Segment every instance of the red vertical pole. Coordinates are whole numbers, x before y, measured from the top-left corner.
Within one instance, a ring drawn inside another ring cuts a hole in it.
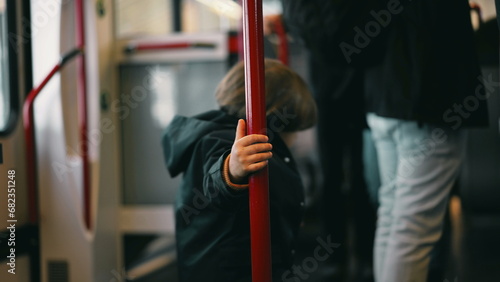
[[[247,134],[266,134],[265,80],[264,67],[262,0],[243,0],[243,30],[246,98]],[[249,180],[250,216],[250,224],[252,267],[252,280],[255,282],[271,282],[270,220],[269,213],[268,170],[266,168],[251,176]]]
[[[287,35],[281,19],[279,20],[278,20],[274,23],[274,27],[275,31],[278,36],[279,40],[278,51],[278,58],[283,64],[288,66],[289,64],[289,53]]]
[[[84,208],[83,212],[85,225],[87,229],[91,229],[91,195],[89,158],[88,153],[87,126],[87,100],[86,77],[85,52],[79,57],[78,84],[78,103],[79,107],[78,111],[79,119],[80,143],[83,171],[83,194],[84,202],[83,204]],[[85,47],[85,37],[84,0],[76,0],[76,8],[75,6],[77,35],[76,42],[77,47],[84,49]]]

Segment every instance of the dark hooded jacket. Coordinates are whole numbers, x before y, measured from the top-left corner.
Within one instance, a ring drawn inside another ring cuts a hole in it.
[[[191,118],[176,116],[165,132],[162,142],[167,167],[172,177],[183,174],[183,180],[178,190],[175,209],[176,219],[176,234],[180,282],[212,281],[250,281],[251,273],[248,189],[236,191],[228,187],[223,180],[222,175],[223,162],[229,153],[234,142],[237,119],[221,111],[211,111]],[[273,148],[273,157],[269,161],[269,185],[272,257],[274,281],[280,281],[282,272],[291,266],[294,241],[297,235],[302,215],[304,202],[303,188],[299,174],[290,152],[281,138],[274,132],[268,132]]]

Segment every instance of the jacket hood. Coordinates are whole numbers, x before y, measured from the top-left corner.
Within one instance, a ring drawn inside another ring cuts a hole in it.
[[[234,129],[237,122],[237,118],[229,115],[222,111],[218,110],[213,110],[193,117],[175,116],[172,121],[166,129],[162,138],[162,144],[165,161],[171,176],[174,177],[186,170],[189,163],[196,144],[202,137],[214,131],[219,130],[232,128]]]

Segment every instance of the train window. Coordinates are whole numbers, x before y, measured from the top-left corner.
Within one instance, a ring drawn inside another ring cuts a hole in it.
[[[218,31],[237,30],[239,21],[241,17],[241,7],[237,2],[239,1],[229,0],[183,0],[181,5],[182,29],[183,32],[209,32]]]
[[[222,30],[222,31],[231,30],[238,30],[242,13],[242,9],[238,0],[183,0],[181,5],[182,25],[182,32],[206,32]],[[263,0],[262,2],[264,14],[280,14],[282,9],[281,0]]]
[[[9,64],[8,57],[9,59],[8,44],[7,16],[6,5],[6,0],[0,0],[0,132],[6,131],[11,111],[11,97],[9,87]]]
[[[172,32],[174,23],[171,21],[172,17],[172,1],[162,0],[115,0],[116,8],[116,36],[119,38],[127,38],[148,35],[159,35]]]
[[[159,35],[177,32],[211,32],[233,30],[237,29],[241,13],[241,7],[236,0],[115,0],[116,8],[116,35],[118,39],[152,35]]]
[[[141,36],[154,35],[161,35],[180,31],[189,33],[196,32],[211,32],[233,30],[237,30],[241,17],[241,7],[238,3],[238,0],[115,0],[116,8],[116,37],[120,39],[124,39]],[[278,0],[263,0],[263,9],[265,14],[277,14],[281,13],[281,2]]]

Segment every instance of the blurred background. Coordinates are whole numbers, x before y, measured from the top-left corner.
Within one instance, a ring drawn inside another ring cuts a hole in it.
[[[215,87],[231,66],[238,61],[242,50],[239,41],[241,10],[237,0],[0,0],[0,188],[0,281],[45,281],[49,282],[80,281],[177,281],[174,220],[174,203],[180,178],[171,178],[165,167],[160,143],[163,130],[176,114],[191,116],[217,107],[214,95]],[[450,202],[443,259],[446,281],[500,281],[500,84],[490,83],[491,95],[488,101],[490,128],[468,129],[467,158]],[[320,172],[316,133],[314,128],[301,133],[293,149],[306,189],[306,212],[296,253],[296,264],[300,265],[312,255],[322,231],[319,205],[324,177]],[[499,65],[498,29],[494,0],[476,0],[471,13],[484,80],[500,82]],[[282,59],[309,82],[309,54],[299,38],[285,31],[272,29],[264,38],[266,57]],[[372,281],[370,266],[363,268],[354,250],[356,229],[348,215],[346,242],[338,242],[346,252],[347,273],[337,278],[334,264],[321,263],[302,281]],[[263,0],[263,16],[282,14],[282,1]],[[350,194],[349,157],[345,157],[343,193]],[[15,210],[8,210],[9,197],[15,199]],[[15,224],[15,233],[6,227]],[[16,275],[8,273],[14,267]]]

